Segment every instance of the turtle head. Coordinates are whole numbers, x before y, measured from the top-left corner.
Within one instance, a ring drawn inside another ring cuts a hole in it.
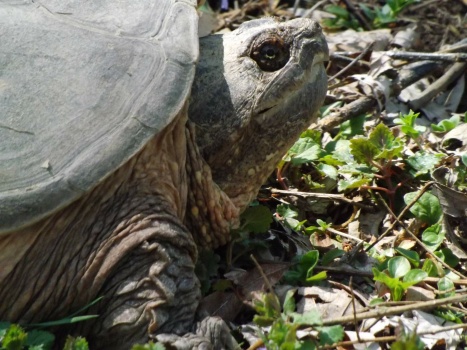
[[[308,19],[297,19],[282,23],[271,17],[247,22],[231,33],[211,36],[201,39],[200,46],[201,53],[191,97],[189,117],[196,127],[196,141],[206,161],[210,165],[214,180],[239,208],[244,208],[256,194],[259,187],[273,170],[277,163],[303,130],[313,121],[326,93],[327,81],[324,63],[328,58],[328,48],[320,27],[316,22]]]

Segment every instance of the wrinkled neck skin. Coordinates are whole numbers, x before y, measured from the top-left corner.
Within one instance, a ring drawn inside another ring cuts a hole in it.
[[[189,110],[189,118],[195,125],[197,142],[205,159],[211,168],[214,180],[240,210],[244,209],[256,195],[258,189],[302,131],[315,120],[316,114],[324,99],[327,86],[327,79],[323,63],[328,57],[327,45],[317,24],[305,18],[278,24],[274,19],[269,18],[245,23],[236,31],[222,36],[214,35],[201,39],[200,46],[201,56],[194,82]],[[290,46],[290,58],[287,64],[281,69],[271,72],[262,71],[253,59],[249,57],[255,38],[266,31],[278,33]]]

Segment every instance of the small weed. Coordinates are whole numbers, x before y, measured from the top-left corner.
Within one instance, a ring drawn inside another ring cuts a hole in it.
[[[276,295],[272,293],[263,294],[259,299],[255,301],[255,309],[257,313],[254,317],[253,321],[260,327],[270,327],[268,332],[261,331],[259,335],[268,350],[307,349],[315,349],[317,345],[330,345],[342,340],[344,335],[343,326],[322,327],[321,315],[316,311],[311,311],[301,314],[295,312],[296,307],[294,297],[294,290],[289,290],[286,295],[282,309],[279,301]],[[313,339],[299,340],[296,335],[297,331],[301,327],[311,327],[318,332],[318,337]]]

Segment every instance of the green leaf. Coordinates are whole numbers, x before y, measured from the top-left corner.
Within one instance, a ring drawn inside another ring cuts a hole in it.
[[[338,181],[338,191],[341,192],[346,191],[344,190],[359,188],[359,187],[367,184],[371,181],[369,178],[361,177],[351,177],[353,178],[345,179]]]
[[[442,260],[448,265],[453,268],[457,266],[459,262],[459,258],[452,252],[452,250],[446,247],[446,248],[441,249],[440,254],[441,252],[443,256]],[[439,252],[435,252],[435,254],[437,253]]]
[[[423,271],[427,272],[428,276],[431,277],[436,277],[440,276],[440,270],[442,273],[442,269],[439,269],[436,263],[430,259],[425,259],[422,269]]]
[[[366,139],[359,137],[361,138],[354,138],[350,141],[350,145],[351,153],[354,157],[357,162],[368,164],[371,164],[375,158],[379,153],[379,149],[373,143]]]
[[[63,350],[87,350],[89,349],[88,344],[85,338],[81,337],[76,337],[76,338],[69,336],[68,336],[65,344]]]
[[[11,324],[10,322],[0,322],[0,342],[4,336],[9,328],[10,328]]]
[[[436,223],[441,219],[442,215],[442,209],[440,205],[439,201],[437,197],[426,191],[410,209],[410,212],[417,218],[423,222],[432,225]],[[413,199],[417,196],[418,192],[412,192],[405,194],[404,199],[406,204],[411,203]]]
[[[336,180],[338,175],[338,173],[337,169],[333,166],[327,164],[321,163],[320,163],[316,165],[316,169],[319,170],[320,173],[334,180]]]
[[[407,288],[420,282],[424,280],[428,275],[426,272],[420,269],[411,269],[403,278],[403,285]]]
[[[411,269],[409,261],[405,257],[401,256],[398,256],[391,258],[388,263],[388,270],[391,277],[398,278],[405,276],[410,270]]]
[[[441,225],[439,224],[435,224],[425,229],[425,230],[422,235],[422,241],[427,247],[430,251],[434,252],[441,245],[444,240],[445,236],[444,232],[441,231]]]
[[[379,149],[388,149],[392,148],[395,137],[387,126],[381,123],[379,123],[370,134],[368,140]]]
[[[293,288],[292,290],[288,290],[286,294],[283,306],[283,310],[284,314],[288,315],[293,313],[294,312],[296,307],[294,297],[295,291]]]
[[[372,271],[374,276],[374,280],[383,283],[389,288],[393,301],[400,301],[405,291],[402,284],[399,280],[398,278],[394,278],[382,272],[375,268],[373,268]]]
[[[313,276],[311,272],[313,270],[311,269],[309,270],[308,271],[306,281],[307,282],[311,283],[321,281],[326,279],[327,277],[327,272],[325,271],[321,271]]]
[[[21,350],[26,343],[27,335],[25,331],[17,324],[12,324],[6,331],[2,341],[2,347],[7,350]]]
[[[300,260],[300,264],[306,266],[308,270],[309,269],[313,269],[316,265],[318,262],[319,256],[319,252],[316,250],[312,250],[301,256]]]
[[[335,15],[338,17],[346,19],[348,19],[350,16],[349,12],[343,7],[335,5],[328,5],[324,7],[324,9],[325,11]]]
[[[299,325],[313,326],[317,326],[322,325],[321,313],[316,310],[311,310],[302,314],[296,313],[293,314],[293,323]]]
[[[28,326],[45,327],[49,327],[76,323],[85,321],[99,317],[99,315],[85,315],[81,316],[69,317],[54,321],[37,323],[38,324],[31,324]]]
[[[154,343],[151,341],[148,343],[143,345],[139,344],[134,345],[131,349],[132,350],[165,350],[166,348],[163,344],[159,343]]]
[[[425,131],[427,127],[416,125],[415,124],[416,119],[419,115],[419,113],[414,113],[411,109],[409,113],[410,114],[402,115],[401,113],[400,118],[393,119],[395,124],[400,124],[401,126],[401,131],[411,138],[417,138],[420,134],[420,133]]]
[[[398,247],[394,249],[400,254],[409,260],[409,261],[413,266],[418,267],[420,262],[420,258],[418,253],[414,251],[409,250],[402,248]]]
[[[455,295],[455,286],[452,280],[446,277],[442,277],[438,282],[437,285],[439,291],[442,292],[441,297],[444,298]]]
[[[375,299],[371,299],[370,302],[369,306],[372,307],[373,307],[385,302],[385,299],[381,298],[373,298]]]
[[[317,160],[324,155],[324,153],[320,145],[316,144],[312,144],[314,145],[311,145],[305,150],[293,156],[291,161],[292,165],[296,166],[307,163]]]
[[[410,172],[416,177],[427,173],[432,171],[436,167],[440,161],[444,156],[444,155],[440,153],[436,154],[420,151],[407,158],[407,162],[415,172]]]
[[[326,266],[328,265],[337,258],[343,256],[345,253],[345,251],[341,249],[335,248],[327,252],[323,255],[321,264],[324,266]]]
[[[293,209],[288,205],[284,204],[281,204],[277,206],[276,210],[280,217],[280,219],[284,221],[288,227],[292,228],[291,229],[299,231],[306,221],[307,220],[305,220],[301,222],[294,218],[298,217],[298,212]]]
[[[340,325],[335,325],[333,326],[320,327],[318,328],[319,334],[319,341],[320,345],[330,345],[334,344],[343,340],[344,336],[344,330],[342,326]]]
[[[55,340],[55,336],[51,333],[46,331],[36,330],[32,330],[28,332],[28,335],[26,343],[27,346],[42,346],[42,349],[46,350],[47,349],[51,349],[53,345]]]
[[[267,207],[262,205],[257,205],[259,206],[248,207],[241,216],[242,228],[247,231],[254,233],[261,233],[265,232],[269,229],[270,225],[273,221],[272,215],[270,211]]]
[[[356,135],[363,135],[364,133],[364,128],[363,128],[366,117],[366,115],[361,115],[346,121],[340,125],[340,134],[341,134],[347,138],[350,138]]]
[[[440,121],[437,125],[431,123],[431,127],[434,132],[443,133],[447,132],[455,128],[460,122],[460,116],[458,115],[453,115],[451,118]]]

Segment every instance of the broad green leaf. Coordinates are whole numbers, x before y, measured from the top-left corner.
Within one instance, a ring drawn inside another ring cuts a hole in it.
[[[414,285],[424,280],[428,275],[426,272],[420,269],[411,269],[403,278],[404,286],[408,287],[412,285]]]
[[[338,181],[338,192],[342,192],[349,189],[359,188],[360,186],[368,184],[371,180],[367,178],[357,177],[354,178],[346,179]]]
[[[467,166],[467,153],[465,153],[461,155],[461,159],[463,164],[466,166]]]
[[[441,219],[442,213],[442,209],[440,205],[439,201],[437,197],[426,191],[410,209],[411,213],[420,220],[430,225],[437,223]],[[413,199],[417,196],[418,192],[411,192],[404,195],[404,200],[406,204],[411,203]]]
[[[441,249],[441,251],[440,251],[443,255],[443,261],[448,265],[453,268],[457,266],[459,262],[459,258],[452,252],[452,250],[446,247],[446,248]]]
[[[265,232],[269,229],[270,225],[273,221],[272,215],[269,209],[262,205],[252,207],[248,207],[245,211],[241,216],[242,224],[242,228],[250,232],[255,233],[261,233]]]
[[[343,256],[345,253],[345,251],[341,249],[336,248],[327,252],[323,255],[321,264],[324,266],[326,266],[336,259],[337,258]]]
[[[342,325],[333,325],[335,326],[318,327],[319,335],[319,341],[320,345],[330,345],[334,344],[343,340],[344,336],[344,330]]]
[[[438,281],[437,286],[439,291],[442,292],[442,297],[447,297],[455,295],[455,286],[452,280],[446,277],[443,277]]]
[[[364,130],[363,128],[366,117],[366,115],[361,115],[350,119],[346,121],[340,125],[340,134],[344,135],[346,138],[350,138],[356,135],[362,135],[364,134]]]
[[[391,258],[388,263],[388,270],[391,277],[398,278],[405,276],[410,270],[411,268],[408,259],[402,256],[397,256],[392,258]]]
[[[436,277],[440,276],[440,272],[443,273],[443,271],[433,260],[429,259],[425,259],[422,269],[423,271],[427,272],[428,276],[431,277]]]
[[[55,340],[55,336],[51,333],[46,331],[36,330],[32,330],[28,332],[28,335],[26,343],[27,346],[41,346],[42,344],[42,349],[46,350],[47,349],[51,349],[53,344]]]
[[[6,333],[8,329],[11,325],[11,323],[9,322],[0,322],[0,342]]]
[[[437,125],[431,123],[431,127],[434,132],[444,133],[449,131],[455,128],[460,122],[460,116],[458,115],[453,115],[451,118],[440,121]]]
[[[324,175],[336,181],[338,173],[337,169],[333,166],[327,164],[321,163],[320,163],[316,165],[316,168]]]
[[[420,262],[420,258],[418,253],[414,251],[409,250],[402,248],[398,247],[394,249],[400,254],[409,260],[409,261],[413,266],[418,267]]]
[[[327,272],[325,271],[321,271],[318,273],[314,275],[312,275],[313,268],[312,270],[311,267],[308,271],[306,281],[307,282],[311,283],[321,281],[327,279]]]
[[[381,150],[386,149],[390,149],[392,148],[395,137],[387,126],[381,123],[379,123],[370,134],[368,140],[379,149]]]
[[[441,230],[441,225],[439,224],[435,224],[425,229],[425,230],[422,235],[422,242],[426,245],[429,250],[433,252],[438,249],[438,248],[442,243],[443,242],[445,237],[445,233]]]
[[[302,314],[296,313],[293,314],[293,324],[312,326],[318,326],[322,324],[322,320],[320,312],[316,310],[311,310]]]
[[[326,153],[321,149],[321,145],[310,137],[303,137],[298,139],[295,143],[289,150],[285,158],[286,160],[291,161],[293,165],[298,165],[306,163],[318,159]]]
[[[298,166],[299,165],[311,162],[317,160],[324,155],[324,153],[320,145],[316,144],[312,144],[305,150],[293,156],[291,160],[292,165]]]
[[[335,15],[338,17],[345,18],[343,19],[348,19],[350,16],[349,12],[343,7],[335,5],[328,5],[324,7],[324,9],[325,11]]]
[[[436,154],[420,151],[407,158],[407,162],[411,167],[414,170],[413,175],[414,177],[425,174],[432,171],[439,162],[444,156],[443,154],[439,153]]]
[[[314,268],[318,262],[319,256],[319,252],[316,250],[312,250],[301,256],[300,260],[300,264],[302,265],[306,265],[307,269]]]
[[[277,206],[276,210],[279,215],[285,222],[290,228],[295,229],[300,225],[300,222],[296,219],[294,218],[298,217],[298,213],[288,205],[282,204]]]
[[[368,140],[360,137],[361,138],[354,138],[350,140],[351,146],[350,144],[351,153],[354,157],[356,161],[360,163],[371,164],[375,158],[380,152],[377,146]]]

